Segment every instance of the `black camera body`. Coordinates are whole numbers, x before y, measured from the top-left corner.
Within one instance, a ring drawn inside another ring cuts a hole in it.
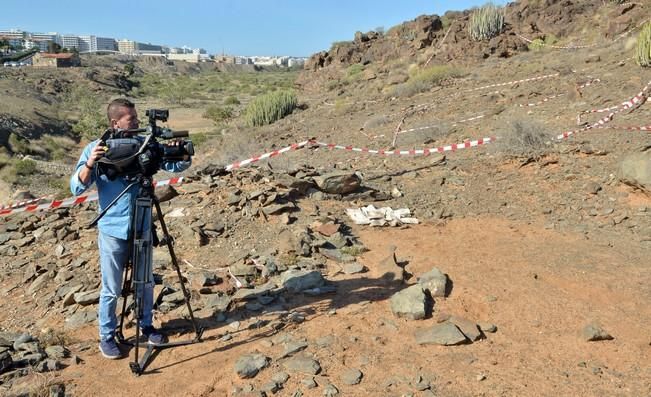
[[[108,129],[99,140],[107,148],[105,156],[98,161],[98,168],[101,173],[107,175],[111,180],[119,176],[129,176],[142,175],[148,177],[153,176],[164,162],[189,161],[194,154],[194,148],[191,140],[185,138],[189,137],[188,131],[176,131],[155,125],[157,121],[168,121],[169,111],[165,109],[147,109],[146,114],[149,120],[149,125],[144,129],[134,129],[124,130]],[[176,139],[173,144],[160,143],[157,139],[165,140],[170,139]],[[136,135],[145,131],[147,135]]]

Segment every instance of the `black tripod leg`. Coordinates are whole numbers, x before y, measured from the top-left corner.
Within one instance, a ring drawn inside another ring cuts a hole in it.
[[[142,198],[138,197],[135,202],[132,230],[132,287],[134,298],[134,311],[136,322],[136,332],[135,339],[134,360],[130,365],[133,373],[137,375],[141,374],[146,363],[145,361],[141,364],[138,359],[139,355],[141,323],[143,316],[143,309],[145,302],[146,286],[154,281],[150,277],[151,269],[151,256],[152,252],[151,230],[152,200],[149,198]],[[145,359],[149,359],[150,353],[146,355]]]
[[[124,330],[125,317],[128,315],[127,310],[127,302],[130,291],[133,273],[131,263],[126,263],[124,269],[124,275],[123,284],[122,288],[121,295],[123,299],[121,312],[118,327],[116,331],[116,336],[117,340],[121,343],[125,343],[127,341],[124,337],[123,328]]]
[[[163,218],[163,214],[158,199],[154,196],[153,200],[161,227],[163,232],[163,241],[165,241],[168,248],[173,265],[177,273],[178,277],[185,300],[186,305],[189,313],[194,331],[196,336],[194,341],[200,341],[203,331],[204,330],[199,328],[195,319],[190,301],[191,296],[185,286],[180,268],[178,264],[177,258],[174,252],[173,247],[172,239],[169,233]]]

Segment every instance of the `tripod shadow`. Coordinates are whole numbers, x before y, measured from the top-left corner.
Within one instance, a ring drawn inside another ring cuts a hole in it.
[[[248,311],[245,305],[241,304],[225,313],[229,319],[241,321],[253,317],[264,316],[264,312],[281,305],[283,310],[290,312],[295,309],[300,309],[301,313],[306,315],[305,321],[312,321],[321,315],[333,309],[337,310],[363,302],[375,302],[387,300],[395,293],[408,286],[404,281],[395,278],[395,274],[389,272],[378,278],[362,277],[344,280],[328,281],[325,287],[332,292],[316,296],[311,296],[304,293],[291,293],[286,291],[277,296],[276,300],[283,295],[286,303],[271,304],[256,312]],[[252,327],[228,332],[230,339],[224,340],[225,344],[179,361],[154,368],[150,372],[154,373],[169,368],[212,354],[227,351],[242,345],[273,336],[288,326],[292,322],[282,323],[283,327],[269,327],[269,321],[259,321]],[[188,330],[192,328],[190,321],[183,319],[174,319],[163,324],[165,330],[176,329],[183,329]],[[211,329],[223,326],[224,322],[218,322],[212,317],[196,319],[204,329]],[[255,332],[255,328],[262,331],[245,339],[234,338],[237,334],[249,331]],[[207,342],[224,339],[217,335],[203,338],[203,342]],[[264,292],[256,295],[264,296]],[[252,296],[252,300],[258,296]],[[431,314],[431,309],[427,311]]]

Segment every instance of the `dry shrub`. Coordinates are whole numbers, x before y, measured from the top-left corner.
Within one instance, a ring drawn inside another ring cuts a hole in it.
[[[12,384],[10,390],[5,394],[2,393],[3,389],[0,389],[0,395],[9,396],[49,397],[55,395],[59,395],[54,392],[55,388],[65,389],[65,386],[59,377],[55,372],[38,373],[34,368],[28,367],[27,374]]]
[[[70,346],[78,341],[70,335],[59,329],[49,328],[43,330],[38,338],[38,339],[42,346],[46,347],[51,346]]]
[[[493,147],[498,152],[510,157],[521,158],[539,158],[546,154],[550,147],[553,135],[546,129],[544,125],[535,121],[534,120],[516,119],[507,120],[505,127],[500,132],[497,140]]]

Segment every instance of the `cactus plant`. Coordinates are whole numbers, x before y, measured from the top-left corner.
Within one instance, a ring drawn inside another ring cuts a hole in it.
[[[250,126],[260,126],[270,124],[282,118],[291,113],[297,107],[297,99],[296,94],[292,91],[283,90],[273,92],[257,97],[248,104],[244,114],[246,124]]]
[[[468,28],[471,38],[476,41],[480,41],[494,37],[501,33],[504,25],[504,11],[502,7],[499,7],[491,3],[488,3],[483,6],[475,10],[470,17]]]
[[[645,67],[651,66],[651,22],[647,22],[643,27],[639,35],[637,42],[636,60],[639,65]]]

